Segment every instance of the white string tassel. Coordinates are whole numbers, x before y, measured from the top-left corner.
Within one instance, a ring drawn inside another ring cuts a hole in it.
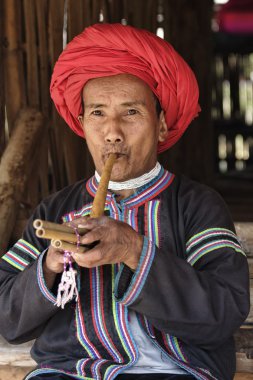
[[[64,270],[61,277],[61,281],[58,287],[57,298],[55,305],[62,308],[63,310],[66,303],[67,303],[75,297],[77,302],[78,292],[78,291],[76,283],[76,279],[77,271],[73,269],[71,260],[70,256],[72,255],[68,252],[64,252]],[[68,270],[67,268],[68,265]]]

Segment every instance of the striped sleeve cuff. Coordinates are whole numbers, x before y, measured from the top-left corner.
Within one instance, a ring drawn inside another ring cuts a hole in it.
[[[32,245],[28,242],[22,239],[20,239],[2,258],[3,260],[7,262],[13,267],[20,271],[22,271],[32,262],[37,259],[37,258],[40,254],[40,252]]]
[[[125,265],[123,264],[121,265],[120,270],[117,275],[115,281],[115,287],[114,294],[117,301],[127,306],[133,303],[137,298],[142,290],[149,272],[155,255],[156,247],[154,243],[147,239],[147,237],[144,237],[143,247],[139,263],[132,277],[129,285],[124,295],[120,299],[118,296],[118,289],[121,278]]]
[[[39,287],[41,291],[41,292],[47,300],[54,304],[56,303],[56,297],[48,288],[46,284],[43,272],[43,260],[45,253],[46,255],[47,250],[45,250],[40,256],[38,260],[37,267],[37,279]]]
[[[243,251],[239,241],[236,235],[231,231],[227,229],[223,228],[210,228],[199,233],[190,238],[186,244],[187,260],[189,264],[193,265],[204,256],[209,253],[220,248],[229,248],[241,254],[246,255]]]

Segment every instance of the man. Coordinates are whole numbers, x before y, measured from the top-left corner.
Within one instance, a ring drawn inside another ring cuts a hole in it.
[[[195,78],[189,67],[168,43],[149,33],[128,26],[99,24],[88,28],[68,45],[56,64],[51,83],[51,94],[59,112],[75,132],[85,137],[96,167],[96,175],[87,181],[81,181],[51,196],[40,204],[29,222],[22,238],[6,254],[1,262],[0,282],[0,331],[11,343],[19,343],[36,338],[31,354],[39,366],[25,379],[142,379],[232,379],[235,371],[235,355],[232,335],[248,315],[249,305],[247,261],[234,232],[234,228],[224,203],[215,192],[182,176],[175,176],[162,168],[157,162],[157,153],[171,147],[180,137],[198,111],[198,90]],[[90,231],[80,238],[80,244],[99,243],[81,255],[76,248],[72,253],[72,259],[77,270],[78,297],[67,303],[63,309],[56,307],[57,290],[64,267],[64,252],[53,248],[47,240],[37,239],[31,222],[37,218],[57,222],[69,222],[72,227],[85,227]],[[105,208],[106,217],[88,218],[92,203],[105,162],[110,153],[116,153],[117,158],[113,168]]]

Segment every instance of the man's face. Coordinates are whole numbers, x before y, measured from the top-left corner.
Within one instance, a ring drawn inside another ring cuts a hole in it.
[[[149,87],[141,80],[131,75],[125,74],[89,80],[85,86],[83,91],[84,113],[80,120],[83,126],[84,131],[88,147],[93,158],[96,169],[101,176],[105,162],[108,157],[109,153],[117,153],[117,159],[112,171],[111,180],[116,181],[123,181],[140,176],[150,170],[155,166],[157,159],[157,145],[158,141],[164,141],[167,135],[167,129],[162,111],[161,116],[157,116],[155,105],[155,98]]]

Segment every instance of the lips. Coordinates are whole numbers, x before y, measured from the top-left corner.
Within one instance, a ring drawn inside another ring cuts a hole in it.
[[[127,156],[127,154],[122,152],[118,152],[113,151],[106,153],[103,155],[105,160],[109,157],[110,154],[116,154],[116,159],[119,159],[123,157]]]
[[[122,157],[126,156],[126,154],[120,153],[116,153],[116,159],[118,159]]]

